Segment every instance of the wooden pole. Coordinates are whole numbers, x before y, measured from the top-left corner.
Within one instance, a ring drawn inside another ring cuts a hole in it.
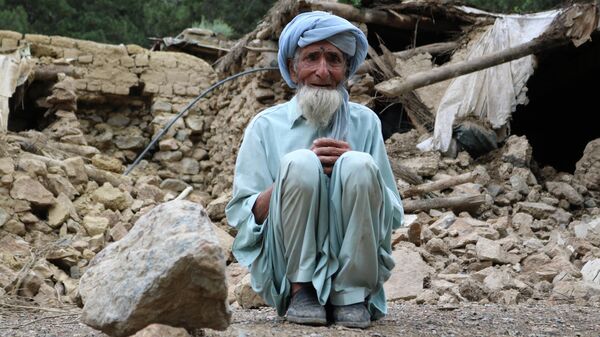
[[[417,195],[421,195],[430,192],[439,190],[443,190],[447,188],[466,183],[475,181],[480,174],[481,173],[477,171],[471,172],[431,182],[430,182],[415,186],[411,186],[402,192],[403,199]]]
[[[351,5],[334,2],[316,1],[305,0],[301,2],[301,7],[307,7],[313,10],[318,10],[327,11],[339,16],[343,17],[350,21],[360,22],[385,26],[401,29],[414,30],[418,24],[418,28],[427,31],[433,31],[442,32],[450,30],[455,30],[458,28],[445,22],[435,21],[427,17],[417,17],[401,14],[394,14],[384,10],[364,8],[358,9]]]
[[[529,42],[501,51],[469,60],[455,63],[412,75],[403,79],[396,77],[390,80],[380,83],[375,86],[376,90],[389,97],[395,97],[418,88],[477,71],[514,60],[519,58],[543,51],[560,45],[567,44],[569,40],[561,37],[548,39],[542,38],[537,38]]]
[[[392,53],[395,58],[404,60],[412,57],[416,55],[424,53],[428,53],[433,55],[445,53],[449,52],[457,48],[458,44],[457,42],[443,42],[441,43],[436,43],[425,45],[410,49]],[[357,69],[356,73],[360,74],[368,72],[375,67],[375,65],[372,59],[366,61]]]
[[[403,200],[403,205],[405,213],[413,213],[417,211],[426,211],[432,209],[446,208],[458,210],[473,210],[486,202],[486,195],[473,195],[471,196],[463,196],[440,198],[436,198],[417,200]]]

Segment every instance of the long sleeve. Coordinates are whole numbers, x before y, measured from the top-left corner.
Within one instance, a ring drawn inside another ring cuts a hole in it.
[[[384,211],[391,212],[392,226],[393,229],[397,229],[402,225],[404,213],[401,200],[393,174],[382,136],[380,119],[375,119],[373,130],[371,134],[372,139],[370,153],[377,164],[386,186],[387,197],[390,202],[391,209]]]
[[[274,182],[268,167],[268,159],[265,153],[265,147],[259,136],[259,132],[256,121],[252,121],[245,132],[243,141],[238,154],[235,169],[235,175],[233,187],[233,196],[226,208],[226,214],[229,224],[238,230],[233,245],[233,251],[236,258],[241,264],[248,266],[254,261],[260,252],[262,244],[262,237],[265,224],[258,224],[252,212],[253,206],[260,193],[266,189]]]

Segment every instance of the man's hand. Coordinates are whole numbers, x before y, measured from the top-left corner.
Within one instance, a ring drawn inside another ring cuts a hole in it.
[[[350,146],[347,142],[333,139],[331,138],[319,138],[314,141],[312,146],[310,150],[316,154],[320,161],[323,167],[324,173],[330,176],[334,165],[337,160],[340,156],[346,152],[351,150]]]

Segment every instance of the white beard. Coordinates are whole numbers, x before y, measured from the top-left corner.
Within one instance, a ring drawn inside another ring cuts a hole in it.
[[[310,125],[320,129],[326,128],[331,122],[333,115],[340,107],[343,101],[343,95],[341,91],[337,89],[330,89],[304,85],[299,86],[296,96],[299,108]]]

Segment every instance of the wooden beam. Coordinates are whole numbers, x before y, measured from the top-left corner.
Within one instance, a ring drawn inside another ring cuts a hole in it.
[[[433,55],[441,54],[450,52],[458,47],[458,42],[442,42],[440,43],[435,43],[397,52],[393,52],[392,54],[395,58],[404,60],[412,57],[419,54],[426,53]],[[376,63],[371,59],[366,61],[357,69],[356,74],[360,74],[364,73],[369,72],[373,69],[376,69]]]
[[[465,210],[473,210],[485,203],[487,199],[485,195],[473,195],[469,196],[460,196],[440,198],[436,198],[417,200],[403,200],[403,208],[406,213],[413,213],[417,211],[426,211],[432,209],[436,209],[447,208],[460,211]]]
[[[406,198],[418,195],[421,195],[429,192],[441,190],[462,184],[475,181],[477,177],[481,175],[482,171],[476,170],[475,171],[430,182],[415,186],[411,186],[404,190],[402,193],[403,198]]]
[[[396,77],[387,81],[379,83],[375,86],[376,90],[389,97],[396,97],[412,90],[484,69],[504,63],[568,43],[569,39],[559,38],[550,39],[538,38],[529,42],[501,51],[469,60],[458,62],[411,75],[403,79]]]
[[[381,25],[400,29],[413,30],[417,27],[425,31],[440,31],[455,30],[458,28],[444,22],[435,21],[427,17],[417,17],[403,14],[393,13],[384,10],[364,8],[357,8],[351,5],[334,2],[330,2],[310,0],[305,0],[301,2],[301,7],[307,7],[312,10],[318,10],[327,11],[339,16],[343,17],[350,21]]]

